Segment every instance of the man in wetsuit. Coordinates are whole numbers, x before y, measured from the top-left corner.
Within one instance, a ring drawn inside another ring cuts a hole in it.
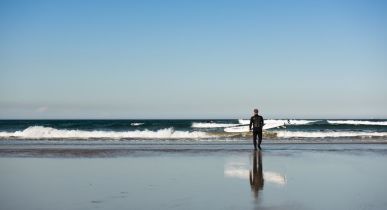
[[[253,130],[253,137],[254,149],[257,150],[257,135],[258,137],[258,147],[261,151],[261,147],[260,147],[262,139],[262,128],[264,124],[264,121],[262,116],[258,115],[258,109],[254,109],[254,116],[252,116],[250,120],[249,129],[250,131]]]

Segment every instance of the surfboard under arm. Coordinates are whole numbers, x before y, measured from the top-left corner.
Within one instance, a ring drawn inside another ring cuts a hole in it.
[[[249,132],[249,124],[243,124],[239,125],[230,127],[227,127],[223,130],[226,132],[232,132],[236,133],[243,132]],[[286,125],[285,124],[281,122],[277,122],[279,123],[274,123],[264,124],[263,129],[264,130],[266,130],[279,127]]]

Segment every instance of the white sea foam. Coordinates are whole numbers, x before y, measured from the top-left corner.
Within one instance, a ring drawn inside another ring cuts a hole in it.
[[[218,128],[234,126],[238,125],[238,124],[216,123],[202,123],[194,122],[191,127],[196,128]]]
[[[145,123],[132,123],[129,125],[134,126],[140,126],[144,124]]]
[[[353,132],[349,131],[345,132],[333,131],[308,131],[310,132],[302,131],[277,131],[277,137],[286,138],[314,138],[341,137],[382,137],[387,136],[387,132],[357,132],[353,131]]]
[[[358,125],[387,125],[387,121],[373,121],[357,120],[328,120],[328,123],[333,124],[341,124]]]
[[[95,131],[75,130],[57,129],[49,127],[39,126],[31,126],[22,131],[10,132],[0,132],[0,138],[15,137],[13,138],[48,139],[53,139],[76,138],[82,139],[95,138],[110,138],[114,139],[129,138],[152,139],[190,139],[207,138],[211,137],[206,133],[204,132],[194,131],[191,132],[187,131],[176,131],[171,128],[162,129],[155,131],[146,130],[126,131]]]

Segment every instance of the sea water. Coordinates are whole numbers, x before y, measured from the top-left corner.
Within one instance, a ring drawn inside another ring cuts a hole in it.
[[[215,119],[204,119],[202,120],[0,120],[0,144],[18,143],[32,140],[36,143],[40,140],[55,142],[56,141],[66,141],[73,142],[77,140],[82,141],[86,140],[90,142],[94,141],[111,143],[115,141],[124,142],[140,142],[144,143],[151,141],[162,143],[173,141],[174,143],[185,142],[195,142],[242,143],[251,140],[251,134],[247,132],[227,132],[228,128],[233,128],[237,130],[242,127],[245,131],[248,126],[250,120],[236,119],[219,120]],[[264,139],[273,142],[298,143],[341,143],[345,142],[378,143],[383,143],[387,141],[387,120],[345,119],[338,120],[316,119],[265,119],[265,124],[278,126],[264,131]]]

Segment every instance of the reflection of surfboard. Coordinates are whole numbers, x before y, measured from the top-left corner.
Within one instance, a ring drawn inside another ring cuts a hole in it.
[[[226,168],[224,170],[224,175],[227,177],[245,179],[249,179],[249,171],[248,169],[240,168],[233,168],[229,166]],[[280,174],[276,172],[268,171],[263,171],[263,175],[265,182],[268,182],[280,185],[285,185],[287,180],[285,176]]]
[[[249,132],[249,124],[245,124],[245,125],[229,127],[225,128],[224,131],[227,132],[237,133],[242,132]],[[274,122],[272,123],[267,123],[263,126],[263,130],[265,130],[280,127],[285,125],[285,123],[281,122]]]

